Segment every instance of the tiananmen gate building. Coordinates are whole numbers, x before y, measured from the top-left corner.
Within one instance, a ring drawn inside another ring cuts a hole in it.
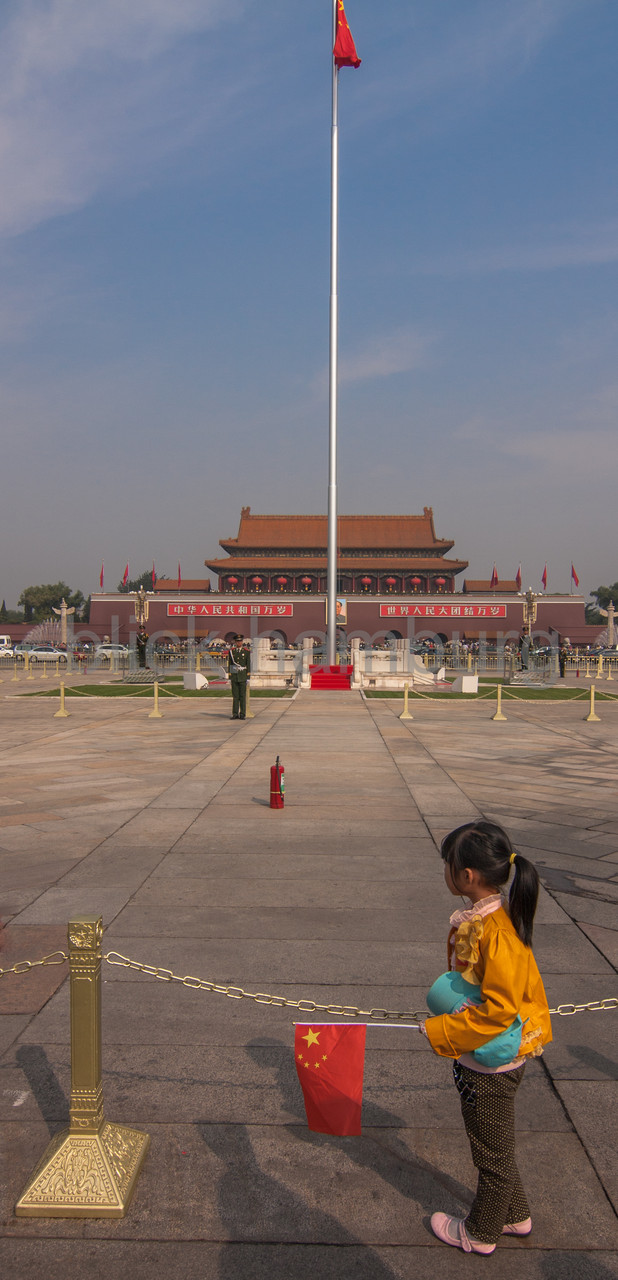
[[[522,632],[524,599],[513,580],[492,587],[490,581],[460,580],[468,561],[450,558],[454,541],[436,537],[432,508],[425,506],[422,515],[340,515],[338,521],[338,616],[342,637],[359,637],[367,644],[387,638],[440,637],[443,641],[483,639],[489,642],[518,638]],[[188,580],[158,579],[149,601],[148,631],[151,639],[227,639],[240,632],[247,636],[269,636],[285,644],[301,642],[306,635],[322,640],[326,625],[327,523],[326,515],[260,515],[243,506],[237,536],[220,540],[225,556],[205,560],[205,566],[218,580],[214,590],[209,579]],[[586,627],[582,595],[538,594],[534,636],[547,645],[567,637],[574,643],[590,643],[593,629]],[[135,636],[134,598],[126,593],[101,591],[91,596],[90,626],[94,634],[127,643]]]

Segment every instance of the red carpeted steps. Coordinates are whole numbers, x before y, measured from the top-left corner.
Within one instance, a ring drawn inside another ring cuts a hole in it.
[[[326,666],[310,665],[311,689],[350,689],[353,670],[352,665]]]

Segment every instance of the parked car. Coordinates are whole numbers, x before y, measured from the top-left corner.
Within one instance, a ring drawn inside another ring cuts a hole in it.
[[[28,656],[31,663],[47,662],[58,661],[67,663],[67,655],[66,651],[51,644],[41,644],[30,649]]]
[[[13,656],[13,647],[5,644],[0,644],[0,656]]]
[[[113,643],[106,642],[96,645],[94,653],[95,658],[111,660],[112,656],[120,656],[129,654],[129,650],[128,646],[118,643]]]
[[[26,654],[29,654],[34,647],[31,643],[25,642],[19,642],[14,647],[14,657],[23,661]]]

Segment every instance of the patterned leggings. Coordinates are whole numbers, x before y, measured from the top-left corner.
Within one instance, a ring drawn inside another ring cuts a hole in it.
[[[515,1128],[514,1105],[516,1093],[525,1071],[525,1065],[505,1073],[487,1074],[474,1071],[455,1061],[453,1068],[455,1083],[460,1095],[461,1109],[474,1163],[479,1175],[476,1196],[466,1220],[466,1229],[474,1239],[489,1244],[497,1242],[506,1223],[522,1222],[531,1215],[515,1160]]]

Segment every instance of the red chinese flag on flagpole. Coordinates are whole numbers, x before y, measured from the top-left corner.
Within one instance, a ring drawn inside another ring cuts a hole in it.
[[[493,589],[497,588],[498,584],[498,578],[497,571],[495,563],[494,564],[493,569],[490,586]]]
[[[521,563],[520,563],[516,574],[515,579],[518,591],[521,591],[522,579]]]
[[[345,14],[343,0],[338,0],[336,19],[336,35],[333,53],[337,67],[350,66],[357,68],[361,65],[361,60],[357,54],[353,38]]]
[[[544,569],[541,581],[542,581],[543,589],[545,590],[547,586],[547,563],[545,563]]]
[[[360,1135],[366,1029],[365,1025],[319,1024],[312,1026],[302,1025],[296,1026],[295,1043],[295,1062],[304,1097],[308,1126],[312,1131],[343,1136]]]
[[[102,562],[100,574],[100,589],[102,590],[104,586],[104,563]]]
[[[571,578],[577,588],[579,585],[579,579],[574,567],[572,563],[571,568]]]
[[[152,569],[152,584],[153,588],[154,588],[156,581],[155,565],[153,560]]]
[[[181,588],[181,566],[179,561],[178,566],[177,587],[179,591]]]
[[[127,585],[129,578],[129,564],[127,563],[124,573],[122,583],[123,587]]]

